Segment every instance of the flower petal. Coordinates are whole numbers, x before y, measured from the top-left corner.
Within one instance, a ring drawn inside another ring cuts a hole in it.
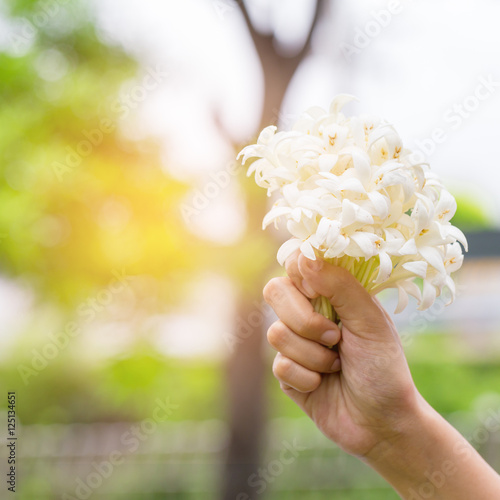
[[[347,94],[341,94],[334,98],[330,106],[329,111],[334,117],[337,117],[343,106],[352,101],[359,101],[355,96]]]
[[[434,302],[436,298],[436,289],[428,280],[424,280],[423,285],[422,301],[419,305],[418,310],[425,310],[429,308]]]
[[[411,262],[403,263],[402,267],[407,270],[419,277],[424,278],[426,277],[427,269],[428,265],[427,262],[421,261],[415,261]]]
[[[379,270],[375,282],[376,284],[382,283],[388,280],[392,272],[393,266],[392,259],[387,253],[382,251],[378,253],[380,261]]]
[[[397,286],[398,292],[398,301],[396,309],[394,311],[395,315],[401,312],[407,307],[409,300],[408,295],[406,291],[402,286]]]
[[[361,249],[362,255],[366,259],[373,257],[377,252],[377,248],[375,242],[380,238],[374,234],[361,231],[357,231],[350,235],[350,239],[356,243],[359,247]]]
[[[291,210],[290,207],[275,207],[269,211],[265,216],[263,220],[262,229],[264,229],[270,224],[277,219],[278,219],[282,216],[288,214],[290,214]]]
[[[436,214],[438,219],[443,222],[449,222],[450,220],[455,214],[457,208],[457,204],[455,198],[446,189],[442,189],[440,197],[436,207]]]
[[[437,248],[429,247],[422,247],[424,248],[419,248],[419,252],[422,257],[432,266],[436,269],[439,273],[446,274],[443,259],[441,254]]]
[[[324,154],[320,156],[318,160],[319,168],[321,172],[330,172],[338,162],[339,156],[338,154]]]
[[[283,243],[279,249],[277,255],[277,259],[279,264],[283,266],[290,255],[292,254],[301,246],[302,242],[301,240],[296,238],[292,238]]]
[[[311,260],[316,260],[316,256],[314,250],[314,249],[308,240],[305,240],[300,246],[300,250],[302,254],[306,257]]]
[[[418,251],[415,240],[412,238],[405,243],[399,251],[399,255],[414,255],[418,253]]]

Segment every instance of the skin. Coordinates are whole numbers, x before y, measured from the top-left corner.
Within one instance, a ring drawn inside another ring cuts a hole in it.
[[[273,366],[273,371],[284,393],[297,403],[325,435],[345,451],[360,458],[383,476],[405,500],[419,500],[424,498],[459,500],[500,499],[500,478],[460,434],[426,403],[415,387],[396,328],[390,317],[376,298],[372,297],[348,271],[320,261],[312,261],[297,253],[287,260],[287,278],[274,278],[264,288],[264,298],[280,318],[268,329],[268,342],[278,351]],[[329,299],[341,320],[342,328],[314,311],[309,299],[322,295]],[[335,344],[337,350],[329,349]]]

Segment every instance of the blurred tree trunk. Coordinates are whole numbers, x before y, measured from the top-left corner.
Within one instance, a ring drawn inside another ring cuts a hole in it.
[[[222,499],[227,500],[245,500],[257,498],[257,490],[249,486],[248,481],[250,476],[258,471],[260,465],[262,442],[265,420],[265,381],[267,377],[263,352],[263,341],[266,326],[263,320],[243,342],[236,343],[235,348],[228,362],[227,371],[230,429],[230,439],[223,482]],[[261,63],[264,75],[264,100],[259,130],[277,121],[284,96],[296,69],[310,51],[311,40],[323,7],[324,0],[318,0],[315,13],[306,42],[298,53],[288,57],[278,52],[273,34],[260,33],[254,27],[244,3],[239,4]],[[237,313],[241,320],[246,321],[256,309],[255,302],[262,300],[262,287],[266,272],[264,268],[259,276],[254,276],[252,293],[240,298]],[[248,218],[247,239],[261,234],[261,224],[266,211],[266,200],[263,196],[259,201],[248,196],[246,201]]]

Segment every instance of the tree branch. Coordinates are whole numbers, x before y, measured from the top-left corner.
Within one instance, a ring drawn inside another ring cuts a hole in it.
[[[297,56],[302,60],[310,49],[313,35],[316,27],[323,12],[325,7],[325,0],[317,0],[316,3],[315,12],[307,38],[301,50]]]
[[[271,38],[272,40],[272,35],[265,35],[257,31],[254,26],[252,22],[247,8],[244,0],[240,0],[238,3],[248,29],[255,46],[257,49],[259,39],[266,38]],[[261,55],[259,52],[259,57]]]
[[[255,28],[252,22],[247,8],[245,2],[242,0],[238,2],[238,3],[248,29],[258,53],[260,59],[262,60],[262,48],[264,40],[265,40],[266,49],[272,46],[274,35],[266,35],[258,32]],[[289,58],[298,60],[300,62],[305,56],[309,50],[314,32],[325,6],[325,0],[316,0],[315,11],[307,37],[299,53]],[[273,46],[273,54],[276,54],[276,58],[282,58],[276,52]]]

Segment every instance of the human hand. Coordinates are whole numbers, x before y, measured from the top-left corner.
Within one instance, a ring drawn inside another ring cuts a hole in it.
[[[264,288],[264,298],[280,318],[268,330],[268,341],[278,352],[273,367],[273,371],[283,391],[300,406],[324,434],[348,453],[363,457],[375,456],[394,443],[416,417],[423,401],[413,383],[397,331],[392,321],[377,299],[371,296],[349,272],[320,260],[312,261],[297,253],[287,260],[288,278],[274,278]],[[323,295],[329,299],[342,323],[342,330],[334,323],[315,311],[308,299]],[[338,344],[338,353],[325,346]]]
[[[371,296],[347,270],[319,261],[311,261],[296,253],[287,260],[288,278],[274,278],[265,287],[264,296],[280,319],[269,328],[268,337],[270,343],[278,352],[272,369],[282,388],[312,419],[323,433],[347,452],[361,458],[383,476],[405,500],[428,498],[445,500],[500,499],[500,477],[456,430],[426,403],[414,385],[395,326],[377,299]],[[341,331],[334,323],[315,311],[307,298],[316,298],[319,294],[329,299],[342,323]],[[338,344],[338,353],[327,348],[331,344]]]

